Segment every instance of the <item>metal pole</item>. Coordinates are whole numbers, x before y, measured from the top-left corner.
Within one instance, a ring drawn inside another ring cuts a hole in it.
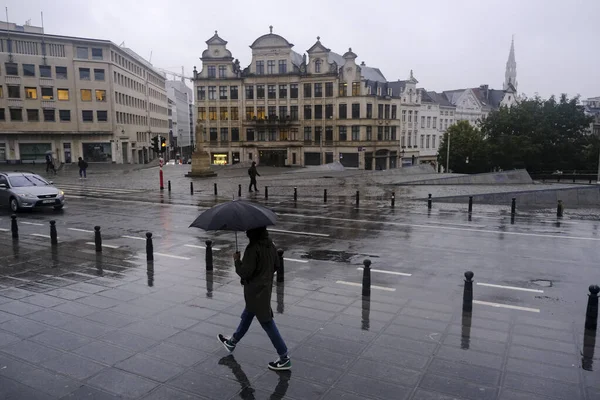
[[[168,192],[171,192],[171,182],[169,179],[168,184]]]
[[[294,202],[298,201],[297,200],[297,189],[298,188],[294,187]]]
[[[210,240],[206,240],[205,243],[206,244],[205,257],[206,270],[208,271],[212,271],[213,269],[213,262],[212,245],[212,241]]]
[[[163,172],[162,167],[161,165],[159,172],[160,189],[161,191],[164,190]]]
[[[356,191],[356,207],[359,207],[360,198],[359,191]]]
[[[469,196],[468,209],[468,213],[470,214],[472,213],[473,203],[473,196]]]
[[[472,312],[473,296],[473,282],[474,272],[468,271],[464,273],[465,279],[463,297],[463,312]]]
[[[153,244],[152,233],[147,231],[146,236],[146,245],[147,261],[153,261]]]
[[[52,220],[50,222],[50,231],[51,245],[53,245],[53,246],[58,244],[57,236],[56,221]]]
[[[283,254],[284,256],[284,252],[282,249],[278,249],[277,251],[279,259],[279,267],[277,270],[277,274],[276,281],[279,282],[284,282],[284,259]]]
[[[324,200],[324,203],[327,203],[327,189],[324,189],[324,198],[323,196]]]
[[[214,183],[214,194],[216,197],[218,193],[217,188],[217,183]]]
[[[241,184],[238,184],[238,197],[241,197],[241,193],[242,189]]]
[[[391,207],[394,208],[395,206],[395,192],[392,192],[391,201]]]
[[[585,329],[595,330],[597,329],[598,307],[598,294],[600,291],[599,285],[590,285],[589,288],[588,302],[586,312]]]
[[[268,190],[268,186],[265,186],[265,200],[268,200],[269,194]]]
[[[194,193],[194,191],[193,182],[190,182],[190,194],[193,195]]]
[[[446,165],[446,173],[449,173],[449,165],[450,147],[450,132],[447,132],[448,138],[447,149],[447,153],[446,158],[447,156]],[[600,168],[599,166],[599,170],[600,172]]]
[[[12,216],[11,214],[11,226],[12,238],[15,239],[19,239],[18,226],[17,221],[17,217],[14,213]]]
[[[362,296],[366,297],[370,297],[371,289],[371,277],[370,272],[371,260],[367,259],[363,261],[364,268],[363,269],[362,294]]]
[[[102,252],[102,242],[100,229],[102,228],[100,226],[96,226],[94,227],[95,235],[95,251],[98,252]]]

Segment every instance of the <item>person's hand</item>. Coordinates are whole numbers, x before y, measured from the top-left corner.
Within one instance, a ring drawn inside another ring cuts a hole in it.
[[[234,261],[238,261],[240,260],[240,256],[241,256],[239,251],[238,251],[234,253],[233,256]]]

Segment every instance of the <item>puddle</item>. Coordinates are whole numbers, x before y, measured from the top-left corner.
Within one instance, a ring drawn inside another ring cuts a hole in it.
[[[538,286],[545,287],[553,287],[553,282],[549,280],[532,280],[531,283]]]
[[[304,259],[335,262],[350,263],[357,262],[362,263],[363,258],[378,258],[378,256],[353,253],[343,251],[329,250],[314,250],[301,255],[301,258]]]

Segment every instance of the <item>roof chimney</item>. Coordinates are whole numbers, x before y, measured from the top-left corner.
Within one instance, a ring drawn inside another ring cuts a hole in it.
[[[362,66],[366,66],[365,62],[363,60],[360,65]]]

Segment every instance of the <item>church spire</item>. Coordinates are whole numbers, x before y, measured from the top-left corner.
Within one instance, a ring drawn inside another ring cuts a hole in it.
[[[503,90],[507,90],[510,84],[517,90],[517,85],[516,74],[517,76],[516,68],[517,64],[516,64],[514,48],[514,35],[513,35],[508,59],[506,64],[505,79],[503,86]]]

